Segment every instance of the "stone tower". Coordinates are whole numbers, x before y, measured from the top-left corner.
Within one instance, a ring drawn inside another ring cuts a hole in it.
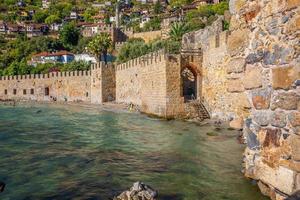
[[[115,100],[116,79],[115,78],[115,67],[114,65],[110,63],[106,64],[103,62],[101,62],[96,64],[92,65],[91,70],[91,103],[94,104],[101,104],[101,103]]]

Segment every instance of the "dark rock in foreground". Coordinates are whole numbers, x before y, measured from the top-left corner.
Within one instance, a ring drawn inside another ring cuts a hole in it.
[[[158,192],[153,189],[149,186],[141,182],[137,182],[133,184],[133,186],[128,190],[123,192],[118,196],[113,199],[115,200],[157,200]]]
[[[284,200],[299,200],[300,198],[300,191],[295,192],[294,194]]]
[[[0,193],[4,192],[5,187],[5,183],[0,181]]]

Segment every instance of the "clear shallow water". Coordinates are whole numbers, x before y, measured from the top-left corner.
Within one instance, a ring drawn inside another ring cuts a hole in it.
[[[252,185],[250,181],[244,178],[240,172],[242,153],[244,147],[236,142],[236,133],[225,129],[221,131],[218,137],[205,135],[209,132],[214,131],[214,127],[207,125],[201,127],[191,123],[175,121],[162,121],[148,118],[142,115],[122,113],[116,113],[94,109],[70,107],[54,105],[24,106],[13,107],[0,106],[0,180],[4,181],[7,185],[4,193],[0,193],[0,200],[50,200],[54,199],[97,200],[108,199],[131,186],[134,181],[141,180],[159,190],[160,200],[261,200],[265,199],[259,192],[256,186]]]

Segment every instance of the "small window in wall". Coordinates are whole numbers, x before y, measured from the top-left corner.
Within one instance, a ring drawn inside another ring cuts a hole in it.
[[[15,89],[13,89],[13,94],[16,95],[17,94],[17,90]]]
[[[49,96],[49,87],[46,87],[45,90],[45,96]]]
[[[89,95],[88,91],[87,93],[86,91],[86,97],[90,96]]]
[[[23,89],[23,95],[26,95],[27,93],[26,89]]]
[[[30,89],[30,94],[33,95],[34,95],[34,89]]]
[[[4,92],[5,95],[7,95],[7,89],[5,89]]]

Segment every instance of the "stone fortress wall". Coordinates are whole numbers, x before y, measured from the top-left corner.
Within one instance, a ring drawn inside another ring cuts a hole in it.
[[[141,112],[156,115],[162,117],[175,117],[183,114],[183,97],[180,96],[180,89],[169,88],[175,86],[180,88],[180,57],[171,57],[160,51],[115,66],[111,63],[105,64],[102,62],[97,64],[93,64],[90,71],[56,72],[45,74],[35,74],[15,76],[8,76],[0,77],[0,100],[22,100],[45,101],[72,102],[82,102],[96,104],[101,104],[105,102],[114,101],[120,103],[133,104],[139,106]],[[176,76],[172,75],[174,70],[176,70]]]
[[[183,109],[183,97],[180,96],[180,91],[169,87],[177,83],[176,87],[180,88],[180,58],[166,55],[163,51],[158,51],[124,63],[117,66],[116,71],[116,102],[131,103],[139,106],[143,112],[160,116],[167,117],[182,115]],[[174,105],[180,105],[181,107],[174,107]],[[171,71],[176,69],[176,73]]]
[[[300,39],[300,0],[292,0],[252,1],[230,0],[230,10],[233,15],[231,22],[231,34],[228,40],[228,52],[230,55],[230,62],[239,63],[231,66],[227,69],[231,72],[232,79],[230,85],[234,84],[236,88],[230,92],[238,93],[246,95],[250,104],[250,115],[245,120],[243,131],[247,144],[244,161],[245,161],[245,175],[258,181],[258,185],[263,193],[269,196],[274,200],[281,200],[300,190],[300,69],[300,53],[299,49]]]
[[[108,101],[138,105],[143,112],[163,117],[186,117],[188,103],[184,102],[182,73],[185,68],[189,68],[193,73],[197,81],[196,94],[197,100],[201,101],[209,112],[211,117],[224,120],[231,120],[231,125],[243,130],[243,135],[247,144],[244,159],[244,172],[247,177],[257,180],[259,186],[263,193],[269,196],[274,200],[281,200],[300,189],[300,63],[299,38],[300,24],[300,0],[274,0],[270,1],[252,0],[230,0],[230,8],[232,15],[229,31],[223,31],[223,21],[222,16],[210,27],[184,35],[182,43],[182,54],[177,56],[168,55],[163,52],[152,53],[116,66],[100,64],[92,66],[91,72],[52,73],[47,75],[34,75],[7,77],[0,77],[0,99],[28,99],[44,101],[49,101],[54,99],[58,101],[79,101],[99,104]],[[34,94],[30,95],[30,89],[34,89]],[[49,95],[44,95],[49,87]],[[22,93],[26,88],[26,94]]]
[[[241,128],[244,123],[243,134],[247,144],[244,160],[244,172],[247,177],[257,180],[261,191],[273,200],[280,200],[284,199],[300,189],[300,81],[300,53],[299,49],[300,39],[300,0],[274,0],[270,1],[230,0],[230,7],[232,15],[229,32],[222,32],[221,25],[221,17],[209,28],[186,34],[183,38],[183,50],[191,52],[201,50],[204,59],[201,66],[202,86],[202,97],[211,113],[212,117],[230,120],[232,125]]]
[[[230,35],[230,31],[223,31],[223,18],[221,15],[211,26],[201,30],[190,33],[184,35],[182,43],[183,43],[183,52],[190,52],[191,56],[194,52],[201,51],[202,60],[196,64],[200,66],[201,86],[201,99],[205,104],[212,118],[220,119],[226,121],[234,119],[238,119],[241,120],[249,115],[250,105],[246,95],[242,93],[236,93],[238,85],[230,81],[235,78],[231,73],[236,69],[234,68],[241,64],[239,59],[234,60],[230,60],[230,55],[228,52],[228,39]]]
[[[50,101],[65,101],[90,102],[91,96],[91,88],[90,71],[76,71],[72,72],[55,72],[47,74],[32,74],[26,75],[12,76],[8,76],[0,77],[0,99],[5,100],[9,99],[22,100]]]
[[[21,100],[44,101],[73,102],[83,102],[87,103],[100,104],[104,102],[115,100],[115,66],[110,63],[107,64],[101,63],[91,65],[91,70],[87,71],[58,72],[54,72],[47,74],[33,74],[13,76],[6,76],[0,77],[0,100]]]

